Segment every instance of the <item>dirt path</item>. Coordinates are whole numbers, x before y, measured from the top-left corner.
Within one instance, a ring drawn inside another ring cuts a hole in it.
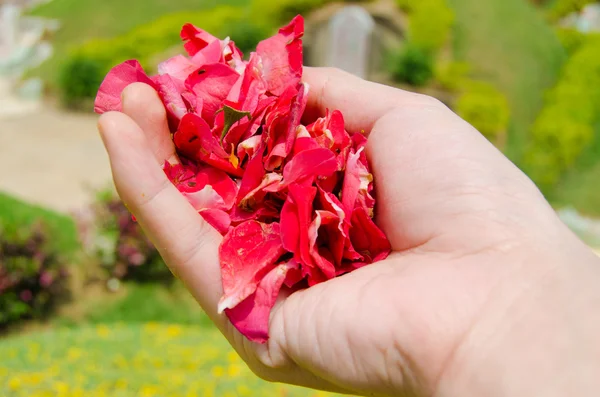
[[[43,107],[32,113],[0,117],[0,190],[25,200],[63,212],[67,212],[82,207],[91,200],[91,190],[110,186],[110,173],[109,164],[100,139],[96,131],[96,116],[89,114],[76,114]]]

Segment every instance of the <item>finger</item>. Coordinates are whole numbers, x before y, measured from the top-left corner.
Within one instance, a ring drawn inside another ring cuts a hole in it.
[[[364,80],[341,70],[333,68],[319,68],[305,67],[303,71],[303,81],[309,85],[309,95],[305,117],[308,122],[324,115],[327,110],[339,110],[343,113],[347,130],[352,133],[362,131],[369,133],[377,120],[393,109],[402,106],[443,106],[439,101],[424,95],[413,93]]]
[[[147,141],[158,162],[162,164],[166,161],[173,163],[177,162],[174,145],[170,135],[165,108],[156,91],[148,85],[143,83],[133,83],[125,88],[122,95],[122,107],[123,113],[127,114],[140,128],[144,133]]]
[[[218,254],[218,246],[222,237],[206,223],[168,179],[157,162],[143,131],[128,115],[116,112],[108,112],[101,117],[98,124],[101,136],[109,156],[115,185],[120,196],[129,210],[133,213],[172,271],[183,281],[206,312],[219,326],[223,328],[223,317],[216,314],[217,304],[222,292]]]

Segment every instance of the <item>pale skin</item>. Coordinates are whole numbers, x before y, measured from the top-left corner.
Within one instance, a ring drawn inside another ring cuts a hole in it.
[[[123,113],[111,112],[101,116],[98,127],[110,158],[114,181],[120,196],[153,241],[173,273],[183,281],[194,297],[253,371],[264,379],[359,395],[404,396],[593,396],[600,390],[600,262],[596,256],[563,225],[533,183],[478,132],[435,99],[363,81],[338,70],[305,68],[304,80],[311,87],[307,115],[323,115],[326,108],[342,110],[350,132],[370,132],[367,153],[376,181],[377,208],[376,220],[392,243],[393,253],[386,260],[281,299],[271,314],[269,342],[263,346],[246,341],[216,309],[222,293],[218,254],[220,235],[208,226],[166,178],[161,167],[165,160],[177,161],[167,125],[165,111],[154,90],[140,83],[128,86],[123,95]]]

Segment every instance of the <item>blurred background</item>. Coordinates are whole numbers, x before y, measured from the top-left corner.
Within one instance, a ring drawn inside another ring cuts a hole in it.
[[[245,53],[299,12],[306,18],[305,61],[307,65],[340,67],[364,78],[436,96],[471,123],[536,182],[564,221],[593,248],[600,247],[600,3],[589,0],[379,0],[359,2],[316,0],[128,0],[0,0],[0,396],[242,396],[246,395],[315,396],[328,394],[260,382],[246,369],[165,266],[112,191],[108,162],[95,128],[97,118],[91,111],[96,90],[110,66],[136,57],[150,73],[159,61],[182,51],[178,30],[188,21],[220,37],[230,36]]]

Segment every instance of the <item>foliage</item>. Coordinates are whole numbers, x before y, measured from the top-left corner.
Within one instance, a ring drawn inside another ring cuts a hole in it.
[[[152,321],[164,323],[192,325],[201,325],[208,328],[213,324],[208,317],[204,314],[197,303],[181,283],[177,282],[169,286],[162,286],[154,284],[147,284],[125,283],[122,288],[124,294],[109,300],[103,298],[101,302],[91,304],[85,315],[86,322],[94,324],[109,323],[115,323],[125,321],[130,324]]]
[[[600,118],[600,65],[600,38],[596,36],[590,36],[573,55],[565,66],[560,79],[556,86],[548,93],[545,106],[532,128],[532,140],[527,152],[526,163],[532,177],[542,188],[547,189],[556,183],[564,172],[573,166],[585,147],[592,142],[594,135],[594,125]]]
[[[573,12],[578,12],[582,10],[586,5],[596,2],[596,0],[555,0],[549,10],[549,15],[552,20],[557,20]]]
[[[414,44],[409,43],[393,54],[389,63],[392,75],[397,81],[407,83],[414,86],[422,86],[428,83],[434,75],[434,61],[433,57],[429,52]]]
[[[568,54],[572,54],[584,43],[586,36],[584,33],[582,33],[575,29],[559,28],[557,31],[557,35]]]
[[[46,317],[52,310],[66,295],[66,283],[67,273],[63,262],[55,251],[49,248],[47,242],[51,237],[40,222],[32,227],[0,223],[0,328],[13,324],[23,319],[40,318]]]
[[[262,40],[269,35],[269,31],[263,27],[251,22],[244,20],[231,26],[227,34],[235,43],[238,48],[248,57],[251,52],[255,51],[257,44]]]
[[[446,0],[421,0],[417,1],[407,0],[395,0],[398,6],[409,14],[409,40],[418,46],[429,51],[438,51],[447,43],[451,33],[454,20],[454,14]]]
[[[64,73],[74,68],[85,69],[89,74],[78,74],[62,80],[61,83],[66,83],[78,88],[73,89],[63,84],[60,86],[64,99],[68,98],[71,103],[94,98],[98,88],[104,77],[111,67],[129,59],[138,59],[148,71],[154,70],[151,61],[155,55],[180,44],[181,40],[179,34],[183,25],[188,22],[192,22],[207,31],[217,36],[226,36],[229,32],[225,30],[230,26],[235,26],[243,17],[243,11],[234,7],[220,6],[203,12],[186,12],[170,14],[156,20],[151,23],[143,25],[122,36],[108,39],[94,39],[73,50],[64,62]]]
[[[83,246],[87,253],[98,262],[111,278],[141,281],[172,281],[172,275],[162,260],[158,252],[150,241],[144,234],[139,225],[135,222],[127,209],[121,201],[110,193],[102,193],[97,202],[92,205],[90,212],[86,216],[80,215],[79,226],[80,235]]]
[[[62,329],[57,331],[12,338],[0,342],[0,395],[33,397],[50,395],[95,397],[104,396],[126,397],[131,396],[299,396],[331,396],[331,394],[262,381],[251,372],[216,329],[206,329],[177,325],[149,323],[142,325],[100,325],[78,329]]]
[[[456,104],[456,113],[471,124],[483,134],[486,138],[500,147],[503,146],[510,116],[510,111],[508,102],[505,96],[489,83],[478,81],[470,81],[462,87],[463,92],[459,97]]]
[[[52,238],[47,242],[48,248],[67,256],[71,256],[79,247],[75,223],[72,218],[32,204],[26,203],[6,194],[0,192],[0,223],[6,227],[10,227],[14,228],[19,227],[24,228],[31,227],[40,221],[44,223],[44,228]]]
[[[94,98],[103,78],[104,66],[102,62],[91,57],[86,57],[79,55],[72,56],[63,64],[59,80],[59,86],[61,90],[63,104],[70,108],[80,108],[84,105],[81,101],[86,98]]]
[[[462,0],[447,0],[455,14],[456,19],[453,37],[456,60],[471,64],[471,77],[491,83],[508,98],[511,116],[505,152],[517,165],[522,165],[523,157],[530,135],[531,126],[544,104],[544,92],[554,85],[558,77],[566,54],[554,30],[531,3],[521,0],[484,1]]]

